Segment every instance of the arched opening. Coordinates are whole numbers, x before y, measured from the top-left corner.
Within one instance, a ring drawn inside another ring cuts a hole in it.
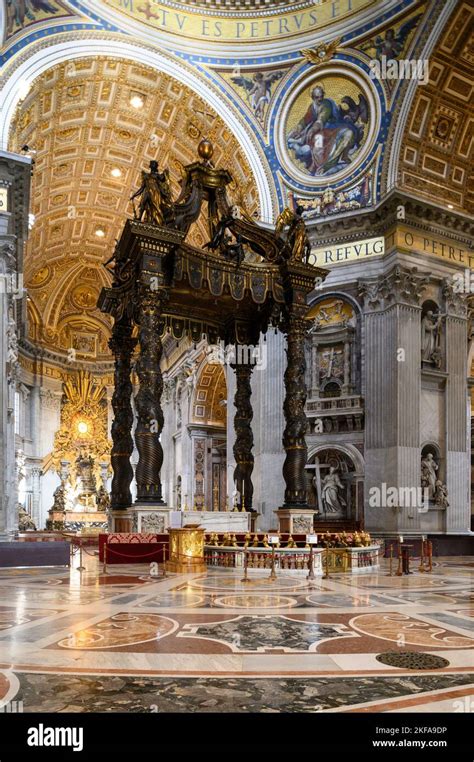
[[[201,368],[196,385],[192,402],[191,421],[189,427],[192,443],[192,507],[197,510],[218,511],[227,510],[227,459],[226,455],[227,439],[227,387],[224,366],[216,363],[206,363]]]
[[[310,457],[306,468],[308,497],[308,504],[315,509],[315,530],[320,525],[329,524],[337,526],[340,522],[345,528],[357,528],[363,525],[363,490],[364,470],[362,458],[360,453],[352,452],[353,447],[328,447],[321,444]]]

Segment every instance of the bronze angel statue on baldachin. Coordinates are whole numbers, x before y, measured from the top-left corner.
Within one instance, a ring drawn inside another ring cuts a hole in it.
[[[238,86],[245,88],[247,92],[247,98],[254,113],[257,119],[263,120],[266,105],[270,104],[271,94],[271,85],[283,76],[282,70],[265,74],[258,72],[253,75],[253,79],[243,76],[236,76],[231,78],[231,81]]]

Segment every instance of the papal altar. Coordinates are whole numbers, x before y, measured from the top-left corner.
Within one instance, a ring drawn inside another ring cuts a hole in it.
[[[166,506],[141,504],[132,507],[133,519],[132,523],[134,532],[165,532],[172,528],[183,528],[187,525],[197,525],[207,532],[247,532],[251,530],[251,522],[252,512],[243,511],[207,511],[185,510],[174,510]]]
[[[190,511],[176,511],[173,518],[178,522],[181,520],[180,526],[183,527],[189,524],[198,524],[208,532],[245,532],[250,531],[250,522],[251,514],[248,512],[230,512]]]

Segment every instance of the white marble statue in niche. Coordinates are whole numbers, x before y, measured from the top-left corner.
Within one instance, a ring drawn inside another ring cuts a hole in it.
[[[432,310],[428,310],[423,318],[421,322],[421,356],[422,362],[431,364],[438,368],[441,366],[441,350],[440,346],[441,338],[441,331],[442,321],[445,316],[441,314],[435,314]]]
[[[428,496],[430,500],[434,499],[436,488],[437,474],[439,467],[438,463],[436,462],[432,453],[428,453],[424,456],[422,456],[421,465],[421,479],[422,487],[428,490]]]
[[[346,508],[346,502],[342,494],[344,490],[344,486],[341,481],[336,466],[331,466],[328,474],[322,479],[322,496],[326,513],[344,513]]]
[[[435,504],[438,508],[442,510],[446,510],[449,506],[448,496],[447,489],[446,485],[441,482],[441,480],[437,480],[436,485],[434,499]]]

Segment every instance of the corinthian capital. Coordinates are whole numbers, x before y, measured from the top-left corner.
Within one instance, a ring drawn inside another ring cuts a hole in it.
[[[430,277],[419,274],[417,268],[406,268],[396,265],[388,274],[377,279],[373,278],[359,281],[359,295],[363,300],[365,310],[383,309],[394,304],[401,303],[419,307],[422,296]]]
[[[452,279],[445,279],[442,291],[443,296],[445,300],[447,314],[463,318],[467,317],[468,311],[468,303],[467,296],[463,293],[456,290],[451,280]]]

